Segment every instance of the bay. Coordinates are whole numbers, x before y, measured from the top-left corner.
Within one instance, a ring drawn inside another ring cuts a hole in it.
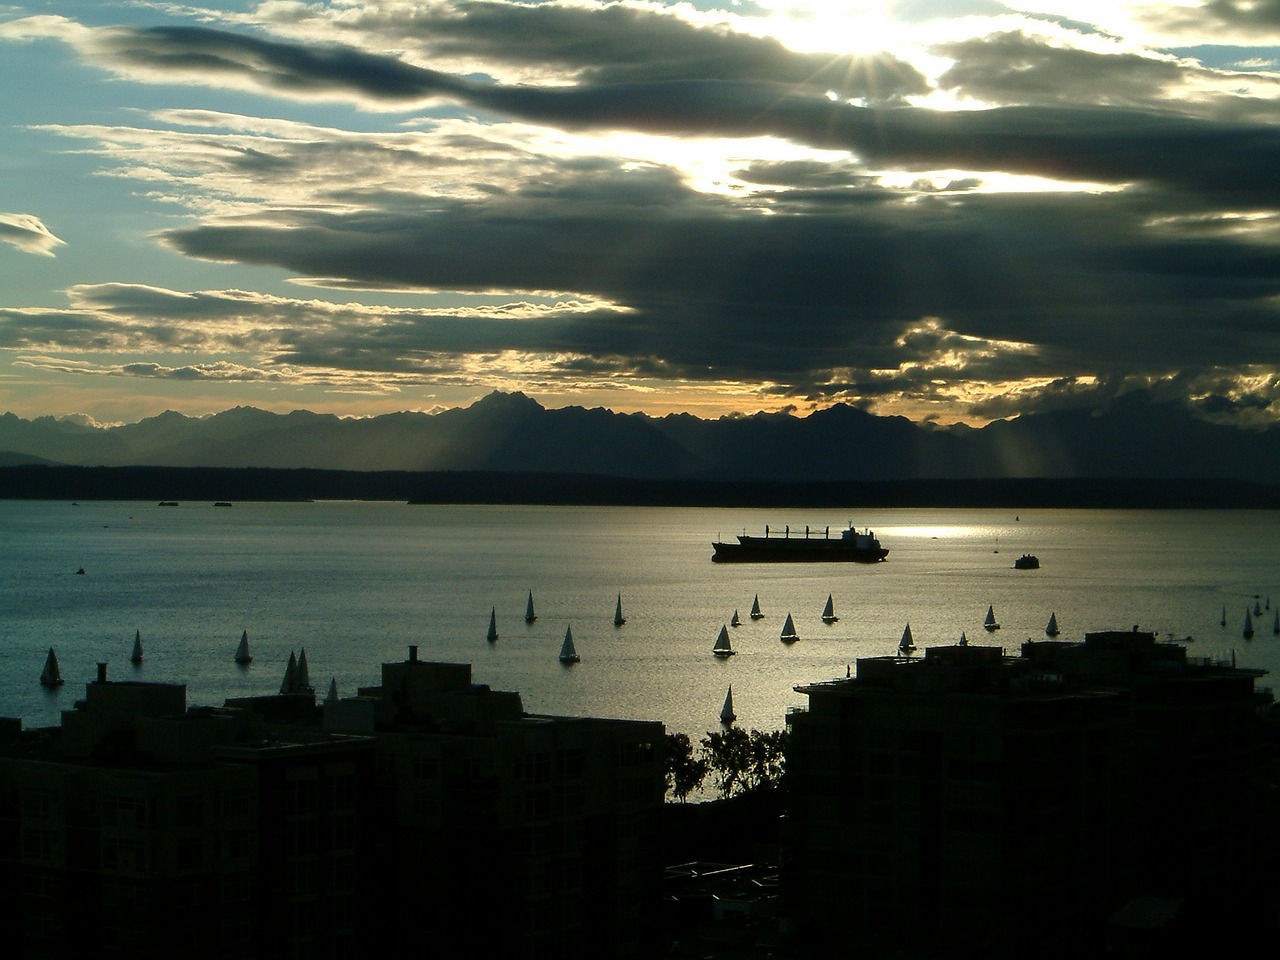
[[[697,739],[718,725],[718,710],[730,683],[741,726],[776,730],[805,699],[794,686],[843,676],[857,658],[892,654],[908,621],[918,647],[956,642],[963,630],[971,643],[999,645],[1012,655],[1026,639],[1042,639],[1051,612],[1071,641],[1092,630],[1141,628],[1187,643],[1190,655],[1280,671],[1280,639],[1271,630],[1280,593],[1280,514],[1268,511],[1137,511],[918,509],[844,510],[411,505],[381,502],[183,504],[7,501],[0,504],[0,715],[21,717],[28,727],[55,724],[106,661],[110,679],[185,682],[191,705],[277,691],[290,653],[306,649],[312,682],[322,696],[333,678],[344,696],[378,682],[381,662],[404,659],[413,643],[423,659],[472,663],[474,682],[520,693],[529,712],[653,719]],[[842,529],[850,521],[873,530],[890,552],[885,564],[711,564],[711,540],[745,531]],[[724,661],[711,656],[713,639],[737,608],[744,624],[730,632],[737,655]],[[66,685],[46,691],[37,680],[48,647],[56,647]],[[566,668],[556,657],[568,625],[582,662]],[[247,630],[255,660],[245,668],[231,660],[242,630]],[[1252,641],[1240,634],[1244,612],[1263,606]],[[1015,571],[1012,561],[1024,551],[1039,556],[1040,570]],[[788,646],[778,636],[789,611],[802,639]],[[147,655],[139,667],[128,661],[136,629]],[[828,593],[841,620],[828,626],[819,618]],[[754,623],[745,616],[757,593],[767,617]],[[994,607],[1001,630],[981,629],[988,604]],[[620,592],[627,624],[615,628],[612,613]],[[524,623],[525,602],[531,589],[539,618]],[[492,609],[500,638],[485,640]]]

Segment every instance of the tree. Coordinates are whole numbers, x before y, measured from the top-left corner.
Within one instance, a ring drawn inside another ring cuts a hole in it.
[[[664,777],[667,791],[683,804],[690,793],[702,786],[708,771],[708,760],[702,756],[695,757],[692,743],[686,733],[669,733],[665,735],[664,754]]]
[[[716,787],[723,797],[775,788],[781,783],[784,770],[786,735],[784,730],[766,732],[752,729],[749,733],[738,728],[709,733],[703,740],[701,746],[711,773],[715,776]]]

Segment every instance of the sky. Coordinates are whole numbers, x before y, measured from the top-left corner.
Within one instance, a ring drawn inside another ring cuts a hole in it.
[[[239,405],[362,416],[463,406],[494,390],[521,390],[546,405],[715,416],[762,411],[810,412],[837,403],[945,426],[1062,409],[1100,409],[1125,393],[1188,404],[1205,418],[1258,430],[1280,418],[1280,0],[1001,2],[994,0],[698,0],[688,3],[575,0],[233,0],[205,5],[131,0],[0,1],[0,411],[127,423],[171,409],[197,417]]]

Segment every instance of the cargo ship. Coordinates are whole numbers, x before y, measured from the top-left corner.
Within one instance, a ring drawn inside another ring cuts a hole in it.
[[[870,530],[858,531],[851,525],[836,537],[831,537],[829,526],[818,535],[806,527],[803,535],[792,535],[789,525],[781,536],[773,534],[766,525],[765,536],[739,535],[736,542],[713,541],[713,562],[848,562],[871,563],[883,561],[889,553]]]

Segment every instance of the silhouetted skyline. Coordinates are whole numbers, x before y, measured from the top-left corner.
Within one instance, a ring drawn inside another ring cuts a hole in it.
[[[718,414],[820,409],[841,401],[884,415],[974,424],[1040,411],[1101,409],[1135,389],[1236,426],[1270,426],[1280,385],[1276,255],[1277,4],[998,3],[987,0],[901,0],[850,5],[784,0],[632,4],[442,0],[398,4],[222,2],[191,7],[73,0],[52,6],[25,0],[0,13],[3,141],[0,145],[0,410],[130,423],[170,408],[197,417],[241,405],[357,416],[464,406],[493,390],[522,390],[550,407],[602,405],[623,412]]]

